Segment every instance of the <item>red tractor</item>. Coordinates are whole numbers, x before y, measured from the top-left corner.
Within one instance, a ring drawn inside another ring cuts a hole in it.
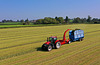
[[[66,32],[70,30],[71,29],[67,29],[64,33],[63,40],[57,40],[57,36],[52,36],[48,38],[47,37],[47,42],[42,45],[42,49],[45,50],[50,51],[54,48],[58,49],[59,47],[60,49],[61,45],[69,43],[71,43],[71,41],[70,40],[65,38],[66,36]]]

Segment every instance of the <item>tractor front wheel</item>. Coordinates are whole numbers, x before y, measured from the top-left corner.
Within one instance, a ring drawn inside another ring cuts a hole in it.
[[[61,47],[61,43],[59,42],[58,41],[55,45],[56,50],[57,49]]]
[[[50,45],[47,47],[47,51],[51,51],[52,50],[52,46]]]

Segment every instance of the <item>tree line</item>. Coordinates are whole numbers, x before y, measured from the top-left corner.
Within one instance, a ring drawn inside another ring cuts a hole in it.
[[[12,22],[20,22],[24,25],[29,25],[31,21],[27,20],[29,19],[23,20],[24,19],[15,21],[11,20],[7,20],[5,19],[1,21],[3,22],[1,23]]]
[[[8,22],[20,22],[24,25],[29,25],[30,23],[37,24],[67,24],[80,23],[85,23],[96,24],[100,24],[100,19],[96,18],[92,18],[91,16],[88,16],[88,18],[82,18],[78,17],[73,19],[70,19],[67,15],[65,19],[62,17],[57,17],[53,18],[49,17],[45,17],[44,19],[33,20],[29,21],[28,19],[24,20],[19,20],[15,21],[11,20],[2,20],[3,23]]]
[[[100,24],[100,19],[96,18],[91,18],[93,17],[88,16],[88,18],[79,18],[79,17],[72,19],[68,18],[68,17],[67,15],[65,19],[62,17],[57,17],[53,18],[49,17],[45,17],[44,19],[40,19],[35,22],[35,24],[67,24],[80,23],[85,23],[96,24],[96,23]]]

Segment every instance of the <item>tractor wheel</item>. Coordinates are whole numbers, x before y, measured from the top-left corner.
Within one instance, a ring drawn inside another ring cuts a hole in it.
[[[83,38],[82,38],[80,39],[79,40],[79,41],[83,41]]]
[[[82,41],[82,39],[79,39],[79,41]]]
[[[83,41],[83,38],[80,40]]]
[[[50,45],[47,47],[47,51],[51,51],[52,50],[52,46]]]
[[[67,43],[70,44],[72,42],[70,41]]]
[[[61,47],[61,43],[59,42],[58,41],[55,45],[56,50],[57,49]]]

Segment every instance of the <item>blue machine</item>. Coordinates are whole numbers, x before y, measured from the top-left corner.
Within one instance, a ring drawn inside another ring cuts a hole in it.
[[[82,41],[84,37],[84,31],[79,29],[74,29],[76,30],[70,30],[69,33],[69,37],[71,41]]]

